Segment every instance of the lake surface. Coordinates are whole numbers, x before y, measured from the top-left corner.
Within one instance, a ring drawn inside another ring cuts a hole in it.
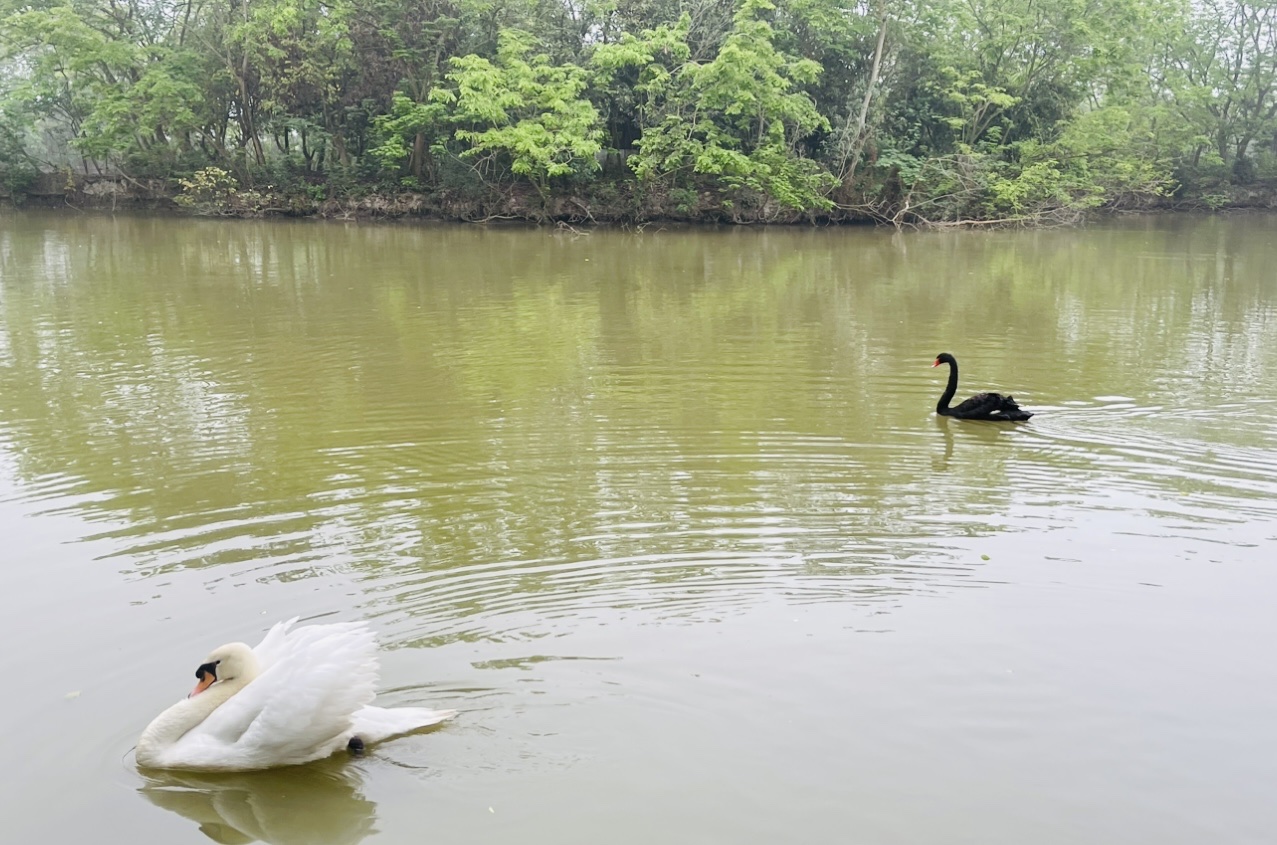
[[[1277,611],[1277,243],[1272,216],[1132,218],[1075,231],[903,234],[865,229],[594,232],[6,214],[0,217],[0,669],[9,758],[0,797],[4,841],[180,843],[803,843],[1269,843],[1277,826]],[[220,642],[258,639],[274,621],[294,616],[313,621],[370,620],[383,644],[380,703],[460,709],[455,722],[373,748],[367,756],[254,775],[159,774],[135,768],[131,748],[149,719],[189,690],[195,666]],[[933,414],[946,373],[929,365],[944,350],[963,364],[959,399],[987,388],[1010,392],[1037,417],[1023,425],[954,421]]]

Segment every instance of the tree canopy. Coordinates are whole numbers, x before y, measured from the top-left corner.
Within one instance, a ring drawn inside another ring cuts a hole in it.
[[[408,194],[457,216],[576,216],[639,220],[660,217],[736,220],[868,219],[904,223],[1073,220],[1091,208],[1136,206],[1158,200],[1220,205],[1238,188],[1277,177],[1277,7],[1261,0],[799,0],[0,0],[0,181],[16,199],[40,172],[119,178],[181,195],[193,208],[276,207],[309,214],[322,204]]]

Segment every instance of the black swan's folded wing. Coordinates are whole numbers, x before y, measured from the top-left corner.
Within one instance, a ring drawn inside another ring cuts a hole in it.
[[[972,419],[1023,421],[1031,417],[1033,413],[1022,410],[1012,397],[990,392],[976,395],[951,408],[950,415],[960,418]]]

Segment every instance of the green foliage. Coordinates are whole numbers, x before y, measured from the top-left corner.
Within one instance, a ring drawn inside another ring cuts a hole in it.
[[[420,136],[428,143],[432,143],[440,137],[444,129],[447,110],[445,103],[433,101],[422,103],[416,102],[403,92],[397,91],[394,95],[389,113],[376,118],[374,126],[383,139],[382,143],[371,150],[370,154],[384,169],[397,170],[412,156],[415,140]]]
[[[945,68],[941,71],[951,82],[943,91],[943,96],[956,112],[953,116],[944,118],[944,122],[958,135],[960,145],[969,149],[983,140],[996,145],[1001,139],[1002,134],[996,122],[1001,115],[1021,101],[1000,87],[988,85],[981,81],[979,71],[969,71],[964,74],[953,68]]]
[[[602,128],[595,106],[581,96],[589,79],[585,69],[570,65],[556,66],[545,53],[529,57],[533,43],[528,33],[510,30],[503,32],[496,62],[475,55],[455,58],[447,78],[455,87],[433,91],[432,98],[446,107],[448,121],[455,126],[454,138],[464,144],[462,156],[527,177],[545,197],[552,178],[597,171],[596,155],[601,149]]]
[[[173,140],[197,128],[205,105],[199,58],[192,50],[139,36],[157,22],[139,11],[140,20],[124,20],[91,3],[57,2],[38,5],[23,5],[7,16],[0,15],[0,39],[11,56],[18,57],[31,69],[21,84],[15,85],[8,94],[9,103],[38,113],[40,123],[62,123],[71,146],[92,159],[119,164],[131,157],[156,162],[162,172],[172,165],[176,150]]]
[[[0,109],[0,183],[13,202],[17,204],[23,200],[25,193],[38,177],[38,171],[26,148],[26,127],[21,117],[6,109]]]
[[[1180,25],[1168,31],[1169,42],[1158,68],[1156,93],[1163,102],[1170,101],[1172,113],[1182,121],[1194,142],[1184,150],[1178,162],[1188,181],[1200,184],[1231,180],[1243,183],[1259,176],[1256,164],[1272,146],[1272,139],[1277,136],[1277,6],[1263,0],[1203,0],[1188,7],[1178,19]]]
[[[621,67],[642,67],[636,89],[642,99],[640,153],[630,161],[638,177],[646,182],[663,181],[678,185],[685,172],[714,178],[731,193],[759,195],[793,210],[827,209],[833,205],[825,196],[835,181],[819,163],[803,156],[802,141],[813,132],[830,128],[828,120],[819,113],[809,95],[797,89],[816,80],[821,70],[815,62],[786,56],[775,48],[774,30],[764,16],[775,7],[767,0],[745,0],[735,17],[732,29],[714,60],[704,64],[688,60],[692,52],[687,40],[691,24],[686,13],[676,25],[646,32],[643,39],[627,38],[617,47],[595,52],[595,67],[614,75]]]
[[[202,4],[92,0],[0,0],[0,180],[20,192],[40,168],[167,178],[217,169],[242,186],[236,194],[195,201],[201,186],[182,191],[195,206],[307,209],[326,199],[408,188],[492,210],[535,189],[545,209],[556,193],[592,191],[641,218],[645,201],[677,213],[763,220],[816,212],[916,223],[988,219],[1025,221],[1072,220],[1090,208],[1138,205],[1168,195],[1220,205],[1238,185],[1255,192],[1277,177],[1277,7],[1265,0],[947,0],[848,4],[839,0],[641,0],[637,2],[530,0],[263,0]],[[599,181],[597,161],[606,147],[609,161],[629,163],[617,186]]]
[[[180,206],[202,213],[210,214],[223,212],[227,209],[232,197],[238,192],[238,183],[231,173],[215,167],[209,167],[198,171],[187,178],[181,178],[177,181],[183,191],[174,199]]]

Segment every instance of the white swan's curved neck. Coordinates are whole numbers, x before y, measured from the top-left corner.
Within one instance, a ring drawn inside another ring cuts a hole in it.
[[[137,743],[135,754],[138,764],[144,766],[160,766],[163,751],[177,742],[188,732],[204,721],[212,712],[246,685],[249,679],[238,678],[216,683],[205,691],[193,697],[181,700],[161,713],[146,728]]]

